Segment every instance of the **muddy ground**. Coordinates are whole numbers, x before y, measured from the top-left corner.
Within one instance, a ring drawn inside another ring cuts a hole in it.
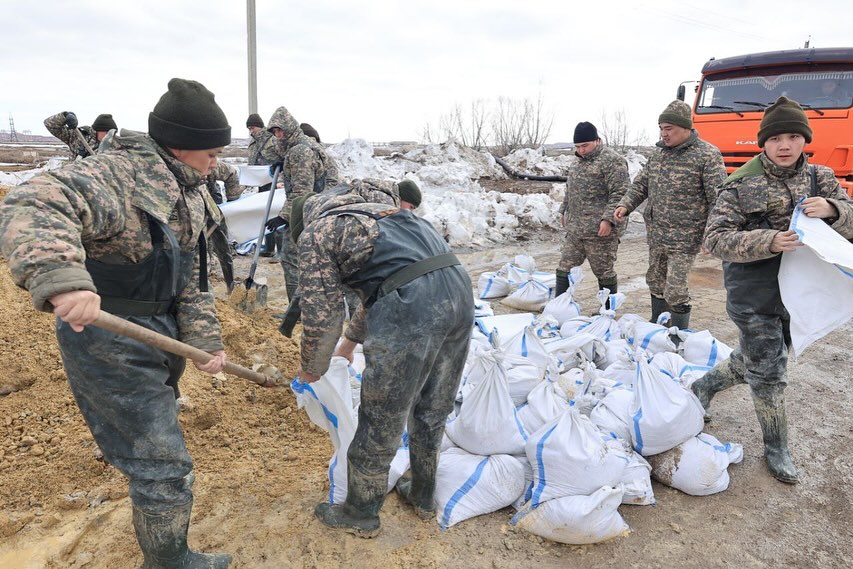
[[[190,542],[197,548],[232,552],[235,568],[255,569],[360,567],[424,568],[607,567],[850,567],[853,538],[853,421],[849,410],[853,404],[853,326],[849,325],[812,346],[797,363],[791,362],[788,401],[794,457],[804,481],[796,487],[775,482],[764,468],[760,432],[745,385],[719,395],[713,404],[714,421],[705,429],[721,440],[744,444],[744,462],[730,467],[731,487],[721,494],[697,499],[655,483],[656,506],[621,506],[620,511],[632,529],[629,536],[593,546],[567,546],[546,541],[509,526],[511,508],[470,520],[444,531],[421,521],[391,493],[382,511],[383,533],[373,541],[328,530],[313,518],[312,509],[327,493],[326,468],[331,452],[328,435],[312,426],[288,389],[264,389],[237,378],[214,378],[189,367],[181,382],[192,406],[180,415],[197,474]],[[4,261],[0,264],[0,394],[0,524],[0,569],[139,567],[142,559],[133,535],[126,483],[121,474],[103,462],[68,390],[52,331],[52,317],[33,311],[27,295],[12,284]],[[229,306],[223,284],[215,281],[229,358],[247,366],[258,360],[275,365],[291,378],[297,367],[297,344],[277,334],[272,316],[286,305],[280,267],[262,258],[257,276],[268,280],[271,295],[267,307],[249,316]],[[707,329],[727,343],[735,342],[735,329],[725,314],[720,263],[711,257],[700,257],[691,276],[694,304],[693,329]],[[541,231],[502,245],[457,252],[475,281],[482,271],[493,270],[522,251],[534,256],[540,270],[554,270],[560,253],[557,232]],[[624,312],[649,313],[649,299],[643,278],[648,257],[641,227],[635,226],[620,248],[617,268],[627,300]],[[595,280],[586,266],[588,278],[579,286],[578,300],[587,313],[594,312]],[[241,257],[236,268],[238,278],[247,275],[249,260]]]

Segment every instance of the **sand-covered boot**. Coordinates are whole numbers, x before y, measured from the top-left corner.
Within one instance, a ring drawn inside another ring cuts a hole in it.
[[[343,530],[363,538],[372,538],[379,534],[380,526],[379,511],[382,505],[387,487],[387,475],[374,477],[368,477],[355,473],[350,465],[348,472],[348,492],[346,500],[343,504],[331,504],[324,502],[317,505],[315,509],[315,516],[324,524],[329,527]]]
[[[401,477],[395,487],[402,499],[413,507],[417,516],[424,521],[435,519],[436,515],[435,495],[436,477],[438,450],[428,451],[413,445],[410,446],[411,475]]]
[[[764,389],[758,390],[753,389],[752,396],[759,423],[762,429],[765,451],[766,462],[769,470],[773,477],[782,482],[789,484],[795,484],[799,482],[799,476],[788,447],[787,422],[783,393]]]
[[[231,564],[232,558],[226,554],[208,554],[195,552],[189,549],[187,543],[187,534],[193,502],[163,512],[155,513],[145,512],[134,506],[132,518],[137,538],[144,557],[143,569],[225,569]]]

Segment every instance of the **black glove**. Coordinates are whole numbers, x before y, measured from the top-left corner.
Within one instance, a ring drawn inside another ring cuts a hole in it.
[[[275,231],[279,228],[287,224],[288,222],[279,216],[275,216],[267,221],[266,226],[267,230],[271,231]]]
[[[75,113],[71,112],[65,112],[65,126],[71,129],[77,128],[78,124],[78,120]]]
[[[278,161],[271,164],[270,163],[269,169],[269,173],[270,177],[274,177],[276,173],[276,170],[280,170],[283,166],[283,161]]]

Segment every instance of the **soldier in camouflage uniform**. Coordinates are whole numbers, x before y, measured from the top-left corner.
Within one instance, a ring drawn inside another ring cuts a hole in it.
[[[716,190],[726,176],[722,155],[716,147],[700,139],[692,126],[691,109],[686,103],[676,100],[669,104],[659,118],[661,138],[656,150],[617,207],[614,218],[621,220],[648,198],[644,212],[649,250],[649,268],[645,277],[651,294],[653,323],[664,310],[672,313],[670,325],[688,329],[691,309],[688,287],[688,274],[700,249],[708,213],[716,198]]]
[[[279,160],[276,140],[272,133],[266,130],[262,118],[256,113],[251,113],[246,122],[251,138],[248,148],[248,165],[269,165]],[[276,246],[274,233],[265,236],[261,252],[262,256],[269,257],[273,256]],[[258,192],[270,191],[271,183],[259,187]]]
[[[287,200],[278,215],[268,221],[267,228],[271,231],[278,231],[283,235],[279,241],[284,250],[280,253],[286,288],[289,302],[294,298],[298,284],[298,265],[295,246],[289,234],[290,207],[293,200],[301,195],[321,192],[327,187],[332,187],[337,184],[339,177],[336,163],[332,157],[328,155],[322,145],[303,133],[297,120],[282,106],[274,112],[268,124],[268,129],[278,140],[277,150],[281,162],[281,179],[287,196]]]
[[[111,114],[102,114],[97,117],[91,126],[83,126],[78,128],[78,120],[74,112],[60,112],[45,119],[44,124],[49,132],[68,146],[73,160],[77,157],[86,158],[90,153],[87,145],[93,152],[97,153],[101,142],[110,130],[116,130],[117,126]],[[79,133],[85,141],[85,145],[80,139]]]
[[[578,163],[569,171],[565,196],[560,209],[561,218],[566,234],[561,253],[561,259],[556,271],[556,296],[564,293],[569,287],[568,274],[572,267],[579,266],[588,258],[593,272],[598,280],[599,289],[608,288],[612,294],[618,291],[617,276],[614,266],[616,260],[620,232],[624,232],[625,222],[617,223],[613,216],[615,209],[630,186],[630,181],[626,161],[613,150],[604,146],[599,137],[595,126],[588,122],[579,122],[575,129],[574,141]]]
[[[304,382],[314,382],[327,370],[332,353],[352,359],[354,345],[363,343],[365,361],[357,430],[348,451],[348,494],[344,505],[319,504],[314,513],[325,524],[370,538],[379,532],[379,513],[387,488],[389,466],[408,425],[412,474],[399,482],[398,491],[423,519],[435,518],[435,474],[445,421],[453,406],[467,352],[473,318],[472,286],[465,270],[430,223],[399,207],[399,197],[393,183],[390,192],[377,185],[362,184],[349,188],[344,184],[318,195],[302,196],[294,202],[294,231],[298,238],[303,329],[299,378]],[[342,284],[355,289],[363,304],[347,328],[340,346],[336,349],[342,328]],[[303,218],[306,229],[300,236]]]
[[[217,161],[216,166],[212,168],[206,178],[207,189],[217,206],[226,201],[232,201],[240,198],[243,188],[239,183],[239,171],[234,167],[222,161]],[[234,282],[233,273],[233,261],[227,226],[224,216],[220,214],[218,219],[212,218],[207,231],[211,252],[219,262],[228,291],[232,290]],[[223,181],[225,192],[224,200],[217,181]]]
[[[194,365],[209,374],[220,372],[226,359],[212,296],[201,273],[200,237],[215,206],[204,184],[204,177],[231,136],[227,120],[211,93],[197,82],[173,78],[149,117],[149,135],[125,130],[109,139],[109,148],[90,158],[34,178],[9,193],[0,207],[0,234],[3,251],[16,284],[29,289],[35,309],[55,312],[57,337],[71,391],[105,459],[128,478],[133,510],[133,522],[147,569],[228,567],[231,556],[195,553],[187,548],[187,533],[192,506],[192,465],[177,417],[173,385],[184,371],[185,359],[91,325],[102,309],[215,355],[208,363]]]
[[[799,478],[788,447],[784,392],[786,385],[787,350],[790,343],[789,315],[782,303],[777,279],[782,253],[802,245],[794,231],[788,229],[794,209],[801,201],[804,215],[822,219],[846,239],[853,238],[853,204],[840,186],[831,169],[824,166],[810,166],[803,147],[813,139],[806,115],[796,102],[780,97],[764,114],[758,135],[758,143],[765,151],[727,177],[709,217],[704,244],[709,251],[722,259],[727,297],[727,312],[739,330],[739,345],[728,360],[720,363],[691,387],[706,409],[716,393],[734,385],[746,383],[751,387],[753,401],[762,430],[767,464],[772,475],[785,483],[796,483]]]

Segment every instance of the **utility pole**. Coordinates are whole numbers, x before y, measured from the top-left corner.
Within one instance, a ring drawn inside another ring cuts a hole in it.
[[[9,117],[9,122],[10,126],[9,135],[9,142],[19,142],[17,135],[14,124],[14,120],[12,115],[10,112]]]
[[[256,113],[258,108],[257,85],[257,68],[256,45],[256,21],[255,0],[247,0],[247,31],[248,73],[248,94],[249,114]]]

